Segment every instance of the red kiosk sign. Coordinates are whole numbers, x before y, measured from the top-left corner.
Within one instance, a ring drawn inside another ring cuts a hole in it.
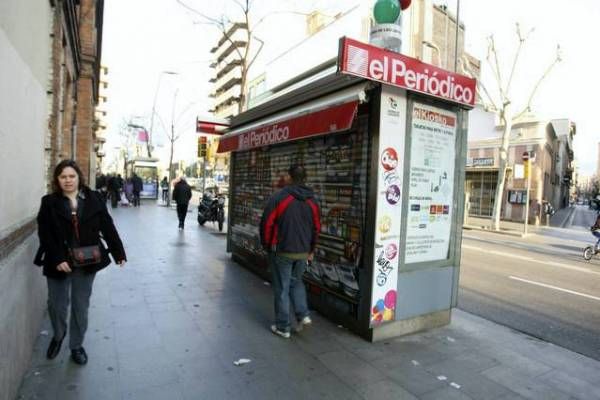
[[[442,69],[407,56],[344,37],[340,41],[340,50],[338,64],[339,72],[364,78],[423,93],[471,107],[475,106],[476,94],[476,80],[471,78]]]

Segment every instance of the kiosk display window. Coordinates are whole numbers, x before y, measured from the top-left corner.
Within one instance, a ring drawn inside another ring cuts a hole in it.
[[[260,219],[268,198],[283,186],[283,177],[292,163],[304,164],[308,175],[306,184],[314,190],[321,211],[321,231],[313,263],[308,267],[304,278],[310,285],[332,293],[347,301],[357,303],[359,295],[358,271],[362,266],[365,226],[369,146],[368,115],[358,115],[352,129],[342,133],[326,135],[235,153],[235,161],[232,173],[233,206],[230,212],[230,241],[231,251],[266,271],[266,255],[260,243],[259,232]]]

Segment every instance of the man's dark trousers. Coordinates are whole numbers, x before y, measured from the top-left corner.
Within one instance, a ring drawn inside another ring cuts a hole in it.
[[[177,211],[179,222],[179,227],[182,228],[184,227],[184,224],[187,213],[188,207],[188,203],[182,204],[177,203]]]

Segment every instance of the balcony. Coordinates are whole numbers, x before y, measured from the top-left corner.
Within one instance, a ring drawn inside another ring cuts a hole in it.
[[[239,48],[244,48],[248,45],[246,41],[234,41],[231,45],[224,50],[217,58],[217,62],[221,62],[222,61],[228,56],[238,49]]]

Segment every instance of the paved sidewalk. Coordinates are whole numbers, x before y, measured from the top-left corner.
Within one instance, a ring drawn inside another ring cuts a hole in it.
[[[124,269],[111,267],[97,275],[90,311],[90,326],[85,344],[90,360],[83,368],[70,362],[67,348],[53,361],[45,360],[45,351],[50,339],[47,334],[40,334],[30,369],[20,390],[20,399],[166,399],[516,399],[600,399],[600,362],[535,339],[458,310],[454,311],[452,325],[428,332],[372,344],[337,326],[315,313],[313,326],[287,340],[274,336],[268,329],[272,315],[271,288],[256,276],[232,262],[225,252],[225,236],[212,228],[198,228],[194,213],[189,213],[185,232],[178,232],[175,212],[164,207],[145,205],[136,209],[116,209],[114,215],[125,242],[130,261]],[[241,358],[251,359],[250,364],[235,366],[233,362]],[[49,330],[49,322],[45,321],[43,330]]]
[[[500,234],[523,237],[524,227],[523,222],[504,221],[500,220],[500,231],[495,231],[491,230],[492,222],[490,218],[468,217],[464,225],[463,225],[465,229],[482,230]],[[551,218],[549,227],[555,227],[562,228],[566,226],[575,209],[574,207],[566,207],[557,211]],[[547,228],[545,218],[539,226],[531,225],[528,226],[528,234],[542,233]]]

